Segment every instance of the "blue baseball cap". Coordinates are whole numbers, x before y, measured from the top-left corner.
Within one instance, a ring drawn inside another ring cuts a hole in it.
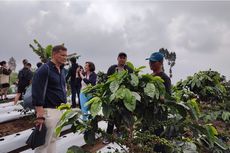
[[[164,57],[162,53],[158,52],[154,52],[154,54],[153,52],[149,58],[146,58],[146,60],[149,60],[153,62],[160,61],[162,61]]]

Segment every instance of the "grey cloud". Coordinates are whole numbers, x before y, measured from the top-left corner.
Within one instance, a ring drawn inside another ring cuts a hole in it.
[[[28,45],[36,37],[43,45],[65,43],[70,53],[75,51],[82,56],[79,60],[80,65],[89,60],[95,62],[97,69],[105,71],[110,65],[115,63],[118,52],[123,51],[128,52],[128,57],[136,66],[145,65],[148,67],[148,62],[144,60],[153,52],[162,47],[167,48],[172,51],[176,51],[178,59],[177,63],[174,69],[175,74],[173,80],[175,81],[201,69],[206,69],[210,66],[219,70],[229,77],[230,73],[228,69],[229,61],[227,58],[228,52],[230,34],[229,31],[230,3],[226,2],[163,2],[139,1],[133,2],[129,1],[123,2],[115,1],[111,2],[79,1],[72,1],[68,4],[62,1],[54,2],[37,1],[35,2],[0,2],[0,30],[1,34],[0,39],[1,45],[4,50],[1,50],[1,59],[15,56],[18,63],[21,63],[22,59],[27,57],[34,64],[38,61],[38,57],[32,52]],[[148,68],[144,72],[150,72]]]

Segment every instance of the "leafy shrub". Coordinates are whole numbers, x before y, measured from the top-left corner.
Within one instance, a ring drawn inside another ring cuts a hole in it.
[[[178,90],[183,90],[185,89],[190,91],[199,96],[199,98],[201,101],[212,102],[223,102],[224,98],[226,95],[226,90],[224,85],[224,81],[225,81],[224,77],[219,74],[218,72],[209,70],[210,71],[201,71],[197,73],[196,73],[192,76],[187,77],[187,79],[183,81],[180,81],[177,83],[175,88]]]
[[[163,84],[163,80],[159,77],[146,74],[139,75],[139,72],[145,67],[136,68],[129,62],[130,67],[135,71],[131,75],[127,71],[123,71],[110,76],[107,81],[99,83],[94,86],[89,86],[84,89],[84,93],[92,95],[93,98],[86,103],[90,109],[90,116],[88,121],[79,120],[80,113],[69,109],[63,115],[58,125],[56,132],[60,134],[60,129],[67,124],[72,124],[72,129],[74,132],[81,131],[87,144],[93,144],[98,133],[108,137],[113,142],[117,142],[121,147],[125,146],[127,152],[154,152],[154,146],[158,144],[163,145],[167,152],[178,152],[184,149],[187,150],[189,145],[194,149],[194,144],[197,146],[196,151],[208,144],[207,149],[219,148],[224,151],[228,149],[226,145],[219,141],[218,136],[217,138],[218,133],[212,125],[208,124],[203,125],[197,122],[200,116],[200,112],[198,104],[195,98],[189,99],[185,102],[179,100],[178,102],[171,97],[166,96],[165,88]],[[107,134],[105,131],[98,127],[98,122],[103,121],[109,121],[109,120],[115,123],[118,129],[122,132],[122,136],[112,135]],[[159,129],[163,129],[160,135],[155,132]],[[178,145],[178,143],[183,143],[183,145]]]

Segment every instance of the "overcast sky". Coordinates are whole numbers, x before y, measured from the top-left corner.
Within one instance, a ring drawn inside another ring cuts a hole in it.
[[[152,52],[157,51],[161,48],[166,48],[170,51],[176,52],[177,57],[176,64],[173,68],[173,83],[190,75],[201,70],[213,69],[230,78],[230,2],[163,2],[135,0],[133,1],[100,1],[96,0],[88,1],[25,1],[9,1],[0,1],[0,33],[1,55],[0,60],[7,60],[13,56],[17,61],[17,69],[21,68],[21,60],[26,57],[34,66],[39,59],[32,51],[29,45],[35,38],[43,45],[53,44],[54,45],[64,43],[70,53],[76,52],[82,56],[78,62],[83,65],[85,61],[94,61],[97,70],[107,71],[109,66],[116,63],[117,54],[122,51],[128,53],[128,60],[134,63],[135,66],[139,66],[146,65],[147,67],[144,72],[150,73],[148,65],[148,61],[144,61]],[[165,61],[166,71],[168,73],[167,65]]]

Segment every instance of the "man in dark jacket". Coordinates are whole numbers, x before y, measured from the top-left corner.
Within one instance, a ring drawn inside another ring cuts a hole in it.
[[[117,72],[122,72],[120,71],[127,70],[129,74],[130,73],[134,72],[133,71],[131,68],[126,65],[127,59],[127,54],[123,52],[120,52],[118,55],[117,60],[118,62],[119,63],[111,66],[110,67],[107,72],[107,76],[109,76]],[[114,126],[115,123],[111,121],[109,121],[108,124],[107,128],[106,133],[111,134],[113,134]],[[106,137],[103,141],[104,144],[108,144],[110,142]],[[120,125],[116,125],[118,129],[118,127]]]
[[[107,76],[109,76],[115,73],[115,72],[119,72],[125,70],[126,70],[130,73],[131,73],[134,71],[126,65],[127,59],[127,54],[123,52],[119,53],[119,54],[117,58],[118,64],[117,64],[110,66],[110,67],[107,72]]]
[[[56,108],[63,103],[66,103],[66,85],[64,67],[67,57],[67,49],[63,45],[53,46],[51,60],[44,64],[35,72],[34,77],[32,83],[32,100],[35,107],[36,113],[36,126],[43,127],[44,123],[47,128],[46,138],[45,144],[35,149],[35,153],[56,153],[56,142],[57,138],[55,133],[55,129],[60,118],[62,114],[62,112]]]
[[[70,81],[71,92],[72,108],[76,108],[76,93],[78,97],[78,101],[79,101],[79,97],[81,86],[81,80],[80,78],[76,78],[76,71],[79,66],[76,62],[76,57],[73,57],[70,59],[71,63],[71,67],[69,69],[68,73],[66,77],[66,82],[68,82],[70,77]]]
[[[26,88],[27,87],[29,86],[32,81],[33,73],[30,69],[31,69],[31,65],[30,62],[29,64],[27,60],[23,60],[23,63],[24,67],[19,71],[18,78],[18,89],[17,94],[14,100],[14,104],[17,104],[18,100],[22,100],[22,96],[25,94]]]

